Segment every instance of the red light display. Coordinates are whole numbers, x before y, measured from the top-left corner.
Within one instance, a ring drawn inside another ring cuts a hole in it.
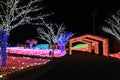
[[[103,48],[102,52],[103,50],[103,55],[105,56],[109,56],[108,42],[108,39],[100,37],[94,35],[86,34],[87,35],[79,36],[80,37],[70,39],[69,44],[70,45],[69,48],[69,53],[71,56],[72,52],[73,48],[72,50],[72,44],[77,42],[81,42],[89,44],[88,45],[88,52],[92,52],[93,48],[94,49],[94,53],[99,54],[100,54],[99,51],[100,51],[100,47],[99,46],[101,41],[102,45],[102,50]]]

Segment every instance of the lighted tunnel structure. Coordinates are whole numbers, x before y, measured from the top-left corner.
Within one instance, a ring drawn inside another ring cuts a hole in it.
[[[71,47],[74,46],[72,44],[77,42],[81,42],[87,44],[88,44],[87,49],[88,47],[87,52],[91,53],[94,52],[96,54],[101,54],[105,56],[109,56],[109,50],[108,39],[93,35],[87,34],[85,35],[70,39],[69,44],[69,54],[72,55],[72,50],[77,50]],[[80,50],[78,49],[77,49],[78,51]]]

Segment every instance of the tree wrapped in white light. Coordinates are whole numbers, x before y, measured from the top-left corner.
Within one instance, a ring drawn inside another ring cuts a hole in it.
[[[43,7],[39,7],[39,6],[34,4],[38,3],[43,1],[41,0],[31,0],[27,3],[22,5],[21,3],[20,5],[21,1],[22,0],[7,0],[7,2],[6,2],[2,0],[1,2],[0,0],[0,23],[1,21],[0,25],[0,29],[2,30],[6,30],[7,31],[7,35],[9,35],[10,31],[14,28],[18,26],[26,24],[30,24],[31,22],[31,21],[40,19],[44,17],[45,16],[47,15],[40,15],[40,12],[39,15],[32,17],[28,14],[32,13],[37,12],[43,9]]]
[[[51,44],[52,48],[52,54],[54,54],[54,49],[57,42],[57,36],[59,36],[63,31],[64,33],[65,28],[64,24],[59,25],[51,23],[46,23],[43,19],[43,27],[38,27],[37,30],[39,36],[37,37],[40,39],[44,40],[50,44]]]
[[[40,12],[39,15],[34,16],[30,16],[30,13],[38,12],[44,8],[37,5],[35,4],[42,2],[42,0],[28,0],[30,1],[26,3],[22,3],[21,0],[0,0],[0,30],[5,31],[4,35],[3,33],[4,37],[3,35],[4,40],[2,40],[4,44],[0,44],[3,46],[0,48],[2,48],[6,47],[7,43],[7,39],[6,36],[9,36],[10,31],[18,26],[26,24],[30,24],[32,22],[30,21],[41,19],[46,16],[48,15],[42,15]],[[2,55],[1,53],[2,56],[7,57],[7,56],[3,56],[6,55],[7,54],[6,51],[2,51],[3,50],[7,50],[5,49],[1,49],[1,51]],[[6,65],[6,59],[5,57],[5,60],[1,62],[5,62],[5,63],[2,63],[2,65]]]
[[[59,25],[51,23],[46,23],[43,19],[43,27],[38,27],[37,30],[39,36],[38,37],[38,38],[46,41],[51,44],[52,42],[53,44],[57,43],[57,39],[56,36],[57,36],[65,30],[65,28],[64,24]]]
[[[107,24],[107,26],[103,26],[102,29],[103,31],[113,36],[115,39],[120,40],[120,11],[119,10],[115,12],[117,13],[115,14],[113,14],[107,19],[105,21]]]

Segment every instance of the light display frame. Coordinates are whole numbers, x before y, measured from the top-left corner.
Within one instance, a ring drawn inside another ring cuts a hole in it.
[[[72,44],[77,42],[81,42],[89,44],[88,45],[88,52],[92,52],[92,44],[90,43],[94,43],[95,45],[94,49],[96,54],[101,54],[97,52],[100,52],[98,50],[99,46],[97,45],[99,45],[99,41],[101,41],[103,46],[102,45],[103,51],[103,55],[105,56],[109,56],[109,44],[107,43],[109,43],[107,38],[104,38],[97,36],[89,34],[88,34],[74,38],[70,39],[69,44],[69,54],[72,55],[72,50],[73,50],[72,48]]]

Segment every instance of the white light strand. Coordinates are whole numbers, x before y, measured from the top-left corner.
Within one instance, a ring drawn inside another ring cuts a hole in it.
[[[27,14],[39,11],[43,9],[43,7],[38,7],[38,5],[33,6],[33,4],[38,3],[43,1],[41,0],[32,0],[25,5],[18,6],[20,2],[20,0],[7,0],[7,2],[1,1],[0,2],[0,9],[2,9],[0,12],[0,22],[1,20],[0,28],[1,30],[5,30],[7,31],[7,35],[9,35],[10,31],[14,28],[20,25],[23,25],[27,23],[28,24],[30,24],[31,21],[36,20],[42,19],[44,17],[49,15],[42,15],[44,14],[38,15],[40,14],[36,15],[38,16],[32,17]]]
[[[43,28],[39,27],[37,29],[38,34],[40,35],[37,37],[48,42],[49,43],[53,42],[54,43],[58,42],[57,41],[57,36],[62,32],[65,30],[65,26],[62,25],[64,24],[60,25],[59,25],[51,23],[46,23],[43,19],[43,25],[44,27]]]
[[[120,40],[120,11],[119,10],[115,12],[117,13],[112,15],[107,19],[104,21],[109,25],[107,26],[103,26],[102,29],[103,31],[113,36],[115,39]]]

